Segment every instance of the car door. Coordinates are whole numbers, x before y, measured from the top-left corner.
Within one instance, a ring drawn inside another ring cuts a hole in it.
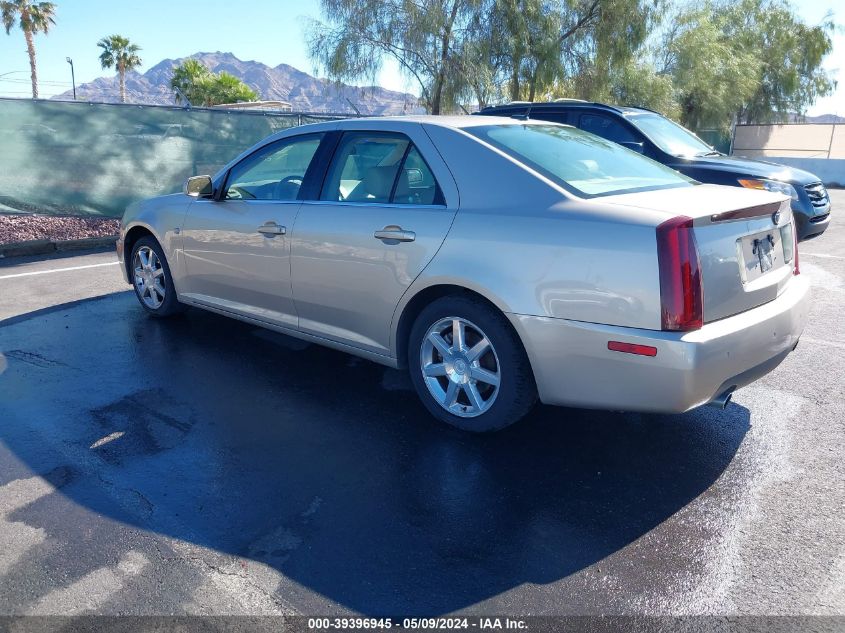
[[[284,139],[260,148],[232,167],[214,198],[196,200],[189,207],[182,231],[186,273],[185,286],[182,294],[192,301],[287,327],[297,327],[297,317],[291,293],[289,233],[301,204],[301,193],[310,174],[309,169],[323,137],[321,133]]]
[[[294,227],[291,260],[293,294],[302,331],[380,354],[389,355],[390,326],[395,308],[403,294],[432,258],[444,240],[457,210],[457,195],[453,181],[448,181],[449,204],[440,183],[451,176],[420,125],[417,139],[402,133],[391,132],[347,131],[340,139],[328,168],[319,201],[303,203]]]

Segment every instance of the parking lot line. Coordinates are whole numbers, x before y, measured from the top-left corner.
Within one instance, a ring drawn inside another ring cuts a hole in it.
[[[14,278],[46,274],[59,272],[70,271],[92,268],[117,265],[120,263],[114,260],[114,262],[110,262],[61,268],[39,271],[35,271],[5,275],[0,276],[0,280]]]
[[[807,255],[808,256],[824,258],[835,259],[845,259],[845,257],[837,255],[826,254],[818,253],[810,253],[812,252],[803,253],[802,251],[801,256]]]

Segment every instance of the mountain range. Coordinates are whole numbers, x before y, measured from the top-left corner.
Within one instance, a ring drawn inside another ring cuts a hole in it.
[[[394,115],[419,113],[423,111],[414,95],[388,90],[377,86],[357,87],[315,77],[286,64],[271,67],[256,61],[244,61],[227,52],[200,52],[189,57],[200,61],[213,72],[225,71],[239,78],[257,92],[260,100],[279,100],[289,102],[295,112],[313,112],[354,113],[355,107],[363,115]],[[174,104],[174,96],[170,86],[173,69],[188,58],[162,60],[144,73],[129,72],[126,76],[127,102],[143,104]],[[116,76],[102,77],[77,86],[77,100],[112,103],[119,102],[118,80]],[[73,98],[72,90],[52,97],[58,100],[68,100]]]

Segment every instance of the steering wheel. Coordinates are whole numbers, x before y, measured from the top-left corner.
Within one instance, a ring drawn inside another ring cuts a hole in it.
[[[296,186],[294,191],[298,191],[299,188],[304,180],[304,176],[296,175],[291,175],[283,178],[277,183],[274,189],[274,199],[279,200],[295,199],[297,195],[290,196],[289,193],[291,190],[291,185]]]

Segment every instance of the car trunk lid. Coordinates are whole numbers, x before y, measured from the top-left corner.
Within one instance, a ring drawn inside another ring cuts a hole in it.
[[[794,260],[794,227],[788,199],[779,194],[712,185],[695,186],[626,194],[605,198],[606,202],[644,208],[665,213],[667,219],[679,216],[691,218],[698,253],[703,294],[703,321],[707,323],[743,312],[773,300],[785,289],[793,276]]]

